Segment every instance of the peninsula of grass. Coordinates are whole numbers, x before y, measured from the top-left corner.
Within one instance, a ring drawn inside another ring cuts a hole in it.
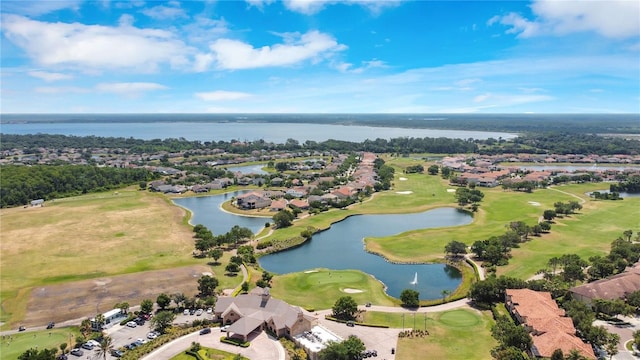
[[[364,313],[364,322],[369,324],[384,325],[394,328],[404,329],[427,330],[429,335],[422,337],[400,337],[398,341],[396,358],[406,360],[430,358],[437,358],[457,360],[476,359],[486,359],[491,358],[490,351],[497,343],[491,336],[490,329],[494,322],[489,311],[482,312],[466,308],[434,313],[417,313],[413,312],[399,313],[374,312],[368,311]]]
[[[63,342],[68,344],[67,351],[73,348],[71,345],[74,341],[75,337],[81,335],[77,327],[66,327],[64,328],[56,328],[49,330],[24,332],[11,335],[4,335],[0,344],[0,354],[2,359],[17,359],[19,355],[31,348],[44,349],[56,348],[59,352],[60,346]]]
[[[332,308],[338,298],[344,296],[350,296],[359,304],[371,303],[377,305],[395,306],[399,304],[399,300],[393,298],[386,295],[382,283],[366,273],[354,270],[340,270],[316,269],[303,272],[294,273],[273,277],[271,291],[272,295],[289,303],[307,309],[319,310]]]

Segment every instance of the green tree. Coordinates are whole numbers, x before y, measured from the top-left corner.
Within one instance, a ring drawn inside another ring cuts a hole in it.
[[[243,293],[247,293],[249,289],[249,284],[247,282],[243,282],[241,286],[241,290]]]
[[[185,294],[180,292],[178,292],[171,295],[172,300],[176,305],[178,308],[183,307],[183,305],[186,299],[187,298]]]
[[[411,289],[403,289],[400,295],[400,300],[402,301],[402,305],[408,307],[418,307],[419,305],[419,292],[415,290]]]
[[[66,352],[66,348],[67,350],[68,344],[66,342],[59,344],[60,351],[61,349],[62,354],[65,354]]]
[[[429,175],[437,175],[439,171],[439,169],[438,165],[430,165],[427,170]]]
[[[505,347],[513,347],[518,349],[521,351],[525,351],[529,349],[533,341],[527,330],[523,327],[515,324],[508,318],[505,316],[498,316],[496,323],[491,330],[492,336]]]
[[[290,226],[295,218],[294,214],[291,212],[287,210],[281,210],[273,216],[273,220],[274,224],[277,228],[284,228]]]
[[[31,348],[26,351],[18,356],[17,360],[55,360],[56,349],[44,349],[38,350],[35,348]]]
[[[445,249],[445,253],[451,257],[449,258],[456,259],[460,259],[460,257],[466,254],[467,254],[467,247],[464,243],[454,240],[446,244]]]
[[[150,299],[144,299],[141,303],[141,312],[145,314],[151,314],[153,310],[153,301]]]
[[[157,331],[164,334],[168,328],[172,325],[176,315],[170,311],[160,311],[155,316],[151,318],[150,322],[152,327]]]
[[[216,287],[218,287],[219,283],[218,279],[209,275],[204,275],[198,279],[198,288],[201,297],[205,297],[214,296]]]
[[[106,360],[108,355],[111,353],[114,348],[112,338],[108,335],[104,335],[100,341],[100,346],[96,351],[97,355],[105,360]]]
[[[543,216],[544,220],[548,221],[552,221],[557,215],[555,210],[546,210],[543,212]]]
[[[339,319],[346,320],[353,320],[357,311],[357,304],[355,300],[350,296],[342,296],[335,302],[332,308],[333,316]]]
[[[102,326],[105,324],[106,320],[103,314],[101,313],[100,313],[95,316],[94,321],[97,330],[98,329],[102,329]]]
[[[351,335],[348,339],[341,342],[329,342],[325,348],[318,353],[318,360],[350,360],[355,359],[366,349],[363,342],[358,337]]]
[[[225,267],[225,270],[227,273],[234,274],[238,273],[240,271],[240,267],[237,263],[231,262]]]
[[[216,249],[211,249],[208,254],[209,257],[214,259],[214,263],[217,264],[218,264],[218,260],[223,256],[223,250],[218,248],[214,248]]]
[[[551,359],[549,360],[564,360],[564,354],[562,350],[560,349],[556,349],[552,354]]]
[[[161,293],[157,298],[156,300],[156,304],[163,310],[170,305],[171,301],[171,300],[170,296],[165,293]]]
[[[618,354],[618,345],[620,341],[620,335],[614,333],[610,333],[607,339],[605,346],[605,350],[609,355],[609,360],[610,358],[611,360],[614,355]]]
[[[83,319],[80,325],[80,331],[82,335],[86,336],[91,333],[92,329],[91,323],[90,319]]]
[[[130,304],[127,302],[122,302],[114,305],[114,309],[120,309],[123,314],[127,314],[130,307]]]

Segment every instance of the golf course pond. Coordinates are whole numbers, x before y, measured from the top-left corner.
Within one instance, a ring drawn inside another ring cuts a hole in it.
[[[419,291],[421,299],[425,300],[441,298],[443,290],[454,291],[460,284],[462,279],[459,270],[446,264],[402,264],[392,263],[377,255],[366,252],[364,248],[363,239],[367,237],[383,237],[418,229],[458,226],[472,223],[472,215],[454,208],[446,207],[410,214],[358,215],[349,217],[332,225],[329,229],[313,235],[313,239],[298,247],[261,257],[259,261],[262,268],[270,272],[281,274],[305,271],[318,268],[323,268],[339,270],[348,269],[360,270],[373,276],[384,283],[390,296],[398,297],[403,289],[411,288]],[[217,234],[226,232],[235,225],[246,227],[257,233],[268,220],[230,214],[221,210],[220,204],[243,192],[233,192],[220,195],[175,199],[175,203],[191,211],[193,215],[191,224],[203,224]]]

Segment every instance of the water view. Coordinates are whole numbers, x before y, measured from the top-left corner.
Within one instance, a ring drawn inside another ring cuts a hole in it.
[[[227,166],[222,166],[222,168],[226,168],[228,171],[235,172],[239,172],[243,174],[254,174],[261,175],[268,174],[268,172],[267,172],[262,169],[265,165],[266,164],[259,164],[255,165],[237,166],[233,166],[225,167]]]
[[[35,134],[39,133],[81,136],[122,137],[133,137],[146,140],[154,139],[177,138],[181,137],[189,140],[210,141],[254,141],[262,139],[268,142],[281,143],[286,143],[287,139],[293,139],[302,143],[307,140],[321,142],[330,139],[359,142],[369,139],[374,140],[378,138],[387,139],[405,137],[427,137],[436,138],[440,137],[466,139],[471,138],[477,139],[498,138],[510,139],[517,136],[510,133],[455,130],[440,130],[380,127],[315,124],[275,123],[230,123],[208,122],[140,122],[118,123],[108,122],[78,123],[54,122],[52,123],[2,123],[1,132],[7,134]]]
[[[380,256],[368,253],[364,249],[363,238],[368,237],[382,237],[422,228],[448,227],[469,224],[473,220],[471,215],[453,208],[440,208],[420,213],[410,214],[365,215],[353,216],[332,225],[330,229],[314,235],[312,240],[299,247],[282,252],[263,256],[259,261],[261,266],[268,271],[280,274],[304,271],[317,268],[340,269],[356,269],[372,275],[386,285],[388,294],[397,298],[404,288],[414,288],[419,291],[422,299],[433,299],[441,297],[442,290],[454,290],[460,284],[461,275],[457,269],[443,264],[396,264],[388,262]],[[206,225],[214,234],[225,233],[235,225],[246,227],[257,233],[271,219],[240,216],[221,211],[220,204],[244,192],[237,191],[220,195],[174,199],[175,203],[191,211],[193,215],[190,223]],[[417,272],[418,280],[416,284],[411,284]]]

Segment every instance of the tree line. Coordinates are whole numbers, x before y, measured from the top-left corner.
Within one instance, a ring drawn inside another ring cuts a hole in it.
[[[114,168],[76,165],[68,165],[52,166],[44,165],[22,166],[7,165],[2,167],[2,175],[0,179],[0,208],[28,204],[31,200],[40,199],[49,200],[64,197],[109,190],[156,179],[157,175],[145,169]]]
[[[182,138],[174,138],[146,140],[120,137],[74,136],[43,134],[18,135],[14,134],[1,134],[0,151],[15,149],[25,149],[29,151],[24,153],[38,153],[41,147],[53,149],[71,148],[90,149],[94,148],[121,149],[135,154],[152,153],[163,151],[173,152],[195,150],[219,149],[229,153],[240,154],[248,154],[254,151],[336,151],[343,152],[366,151],[380,153],[408,154],[413,153],[473,153],[486,154],[525,153],[544,154],[548,153],[565,154],[640,154],[640,141],[621,138],[606,138],[598,135],[563,132],[536,133],[525,134],[508,141],[491,138],[483,140],[475,139],[429,138],[402,137],[389,139],[368,139],[362,142],[354,142],[331,139],[320,142],[308,140],[302,143],[294,139],[287,139],[285,143],[278,144],[262,140],[250,141],[193,141]]]

